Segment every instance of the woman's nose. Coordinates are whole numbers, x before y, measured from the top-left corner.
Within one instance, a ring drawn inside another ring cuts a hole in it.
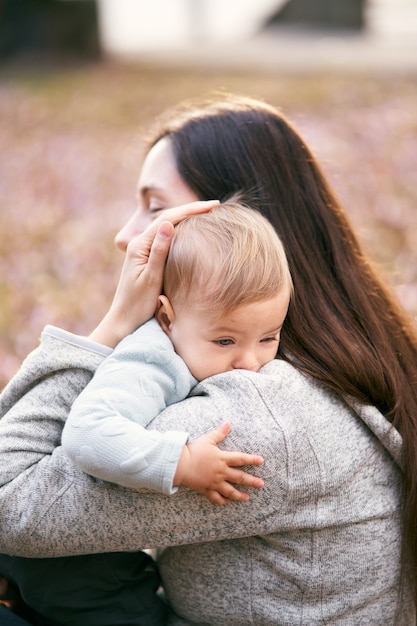
[[[142,233],[149,224],[150,220],[141,210],[137,210],[116,235],[114,241],[117,248],[124,252],[125,252],[130,241]]]

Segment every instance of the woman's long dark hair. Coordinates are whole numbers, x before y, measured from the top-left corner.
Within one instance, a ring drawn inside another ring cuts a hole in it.
[[[225,200],[235,193],[269,219],[283,241],[294,283],[294,295],[281,337],[280,356],[294,355],[299,368],[341,394],[347,394],[366,404],[375,405],[398,430],[403,439],[403,575],[408,560],[410,578],[417,600],[417,338],[410,319],[401,309],[365,258],[345,213],[331,190],[311,152],[297,132],[277,110],[261,102],[239,97],[228,97],[199,106],[189,104],[162,121],[162,125],[152,140],[152,145],[165,135],[170,137],[180,175],[200,198]]]

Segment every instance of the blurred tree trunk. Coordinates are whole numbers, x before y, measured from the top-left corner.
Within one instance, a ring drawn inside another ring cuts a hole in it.
[[[366,0],[289,0],[284,6],[280,8],[268,23],[278,25],[296,25],[310,27],[330,29],[340,28],[360,30],[364,28],[364,11]]]

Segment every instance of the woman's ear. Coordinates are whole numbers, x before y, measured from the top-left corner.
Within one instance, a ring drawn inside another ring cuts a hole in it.
[[[155,317],[163,330],[168,336],[170,335],[171,327],[175,319],[175,315],[174,310],[168,298],[164,295],[160,295],[158,299],[158,303],[156,312]]]

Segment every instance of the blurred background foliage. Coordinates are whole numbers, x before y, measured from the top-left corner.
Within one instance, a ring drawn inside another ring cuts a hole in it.
[[[280,107],[297,126],[315,153],[347,210],[365,248],[384,273],[411,315],[417,316],[417,204],[416,167],[417,95],[415,77],[385,75],[370,76],[333,73],[285,75],[257,72],[186,69],[92,61],[88,63],[70,63],[56,67],[32,64],[8,65],[0,69],[0,389],[15,372],[24,356],[37,345],[40,332],[46,323],[56,324],[83,335],[92,330],[110,303],[123,258],[113,245],[114,234],[134,210],[136,182],[142,158],[141,138],[155,115],[182,99],[222,89],[260,98]]]

